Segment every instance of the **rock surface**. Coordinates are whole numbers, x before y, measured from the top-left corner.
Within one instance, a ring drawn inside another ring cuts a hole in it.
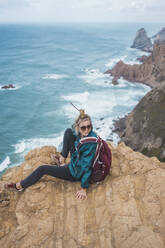
[[[137,60],[143,63],[148,59],[148,56],[144,55],[142,56],[137,58]]]
[[[121,142],[125,142],[125,144],[129,146],[136,151],[140,151],[141,152],[148,156],[154,156],[158,157],[161,161],[165,161],[165,124],[164,126],[165,120],[165,82],[161,86],[153,88],[149,93],[144,96],[134,109],[127,117],[117,121],[115,125],[116,125],[116,131],[121,138]]]
[[[127,80],[133,82],[139,82],[144,83],[152,87],[158,86],[159,85],[163,82],[165,82],[165,43],[164,43],[160,45],[154,44],[156,45],[154,45],[152,54],[146,58],[143,64],[136,64],[132,65],[123,63],[124,62],[120,60],[111,70],[107,70],[104,74],[109,74],[115,77],[116,79],[122,77]]]
[[[154,41],[154,43],[159,44],[161,44],[165,42],[165,27],[161,29],[160,32],[158,32],[154,37],[153,35]]]
[[[74,194],[79,188],[80,183],[72,183],[51,177],[45,176],[36,184],[22,192],[17,193],[4,191],[3,186],[5,182],[14,181],[18,181],[26,176],[39,165],[44,164],[52,164],[51,155],[57,151],[54,147],[45,147],[33,150],[27,154],[23,163],[19,166],[8,170],[3,176],[0,181],[0,247],[7,248],[64,248],[68,247],[77,248],[149,248],[165,248],[165,163],[161,163],[155,158],[149,158],[133,150],[122,143],[116,147],[111,146],[113,158],[111,176],[108,176],[101,185],[92,184],[88,191],[88,200],[81,202],[75,199]]]
[[[1,87],[3,89],[7,89],[14,88],[16,87],[12,84],[8,84],[10,85],[5,85]]]
[[[133,45],[132,44],[131,48],[134,48],[142,50],[142,51],[151,52],[152,44],[152,43],[149,37],[148,37],[146,32],[144,28],[142,28],[138,30],[136,34],[136,36],[134,40]]]

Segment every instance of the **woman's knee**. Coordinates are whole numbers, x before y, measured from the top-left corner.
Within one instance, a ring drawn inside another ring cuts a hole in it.
[[[65,131],[64,136],[67,137],[73,136],[73,132],[71,128],[67,128]]]
[[[36,169],[38,173],[39,172],[41,174],[45,174],[47,169],[47,165],[42,165],[40,166]]]

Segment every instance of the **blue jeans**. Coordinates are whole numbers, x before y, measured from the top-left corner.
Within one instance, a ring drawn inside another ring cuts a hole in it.
[[[38,181],[39,181],[42,176],[44,175],[48,175],[65,180],[73,181],[77,181],[76,180],[71,174],[68,165],[60,166],[43,165],[41,166],[40,166],[30,174],[30,175],[20,182],[21,186],[24,188],[26,188],[34,184]],[[76,138],[73,134],[72,129],[68,128],[65,132],[64,134],[63,143],[63,147],[61,153],[62,156],[66,158],[67,157],[69,152],[72,154],[73,153],[75,149],[74,144],[74,142]]]

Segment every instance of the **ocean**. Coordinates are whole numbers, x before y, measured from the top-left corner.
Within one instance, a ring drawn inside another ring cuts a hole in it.
[[[64,130],[72,125],[79,112],[69,103],[72,102],[78,108],[82,108],[92,117],[94,129],[102,138],[112,140],[115,145],[119,140],[118,135],[112,132],[113,126],[113,120],[124,116],[130,112],[144,95],[150,90],[150,87],[137,83],[131,83],[121,78],[118,85],[112,85],[112,77],[103,73],[108,69],[112,68],[120,59],[129,64],[140,63],[135,59],[147,53],[131,48],[137,30],[143,26],[150,37],[155,34],[164,26],[160,24],[103,23],[87,24],[78,23],[74,24],[61,24],[43,25],[25,24],[0,24],[0,174],[10,167],[16,166],[23,162],[25,154],[34,148],[49,145],[56,146],[60,152]],[[1,87],[12,83],[16,88],[6,90]]]

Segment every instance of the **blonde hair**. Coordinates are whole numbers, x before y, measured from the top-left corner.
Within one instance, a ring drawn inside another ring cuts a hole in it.
[[[89,120],[91,125],[91,129],[93,129],[91,118],[88,114],[85,114],[85,111],[81,109],[80,111],[80,115],[76,118],[74,126],[75,128],[76,133],[78,134],[79,132],[79,124],[84,121],[88,121]]]

